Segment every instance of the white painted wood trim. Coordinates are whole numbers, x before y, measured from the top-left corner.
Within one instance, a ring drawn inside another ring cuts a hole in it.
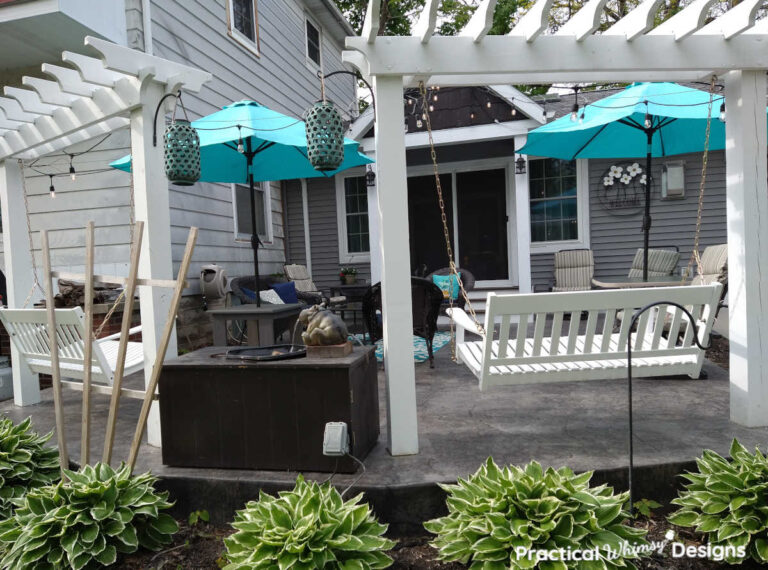
[[[312,262],[311,239],[308,202],[308,196],[307,179],[300,179],[302,207],[302,217],[304,233],[305,258],[305,262],[308,273],[312,278]]]
[[[516,135],[526,134],[532,129],[541,125],[537,122],[532,120],[519,120],[490,124],[437,130],[433,131],[433,139],[436,146],[459,144],[508,139]],[[408,149],[429,147],[428,133],[424,132],[409,133],[405,135],[406,147]],[[375,142],[373,138],[366,138],[361,141],[361,149],[367,154],[375,153]]]
[[[322,72],[324,59],[323,48],[322,44],[323,44],[324,31],[322,27],[306,10],[304,13],[304,35],[305,61],[306,66],[314,73]],[[307,22],[313,26],[318,31],[319,51],[319,64],[313,61],[309,56],[308,35],[306,24]]]
[[[345,179],[365,176],[365,172],[364,168],[353,168],[335,176],[336,205],[339,260],[340,265],[351,264],[371,263],[371,257],[370,252],[366,253],[361,252],[357,253],[350,253],[348,249],[347,218],[345,192]],[[369,250],[373,245],[370,233],[370,222],[369,225]],[[369,219],[370,217],[370,201],[369,203]]]
[[[371,283],[377,283],[381,281],[382,277],[382,253],[379,245],[381,241],[380,218],[378,196],[378,180],[375,185],[368,187],[368,208],[369,230],[370,265],[371,275]],[[376,173],[376,164],[374,163],[369,166]]]
[[[498,0],[482,0],[481,4],[477,7],[475,12],[472,16],[470,20],[460,33],[459,35],[471,37],[475,43],[481,41],[487,34],[493,25],[494,11]]]
[[[516,235],[518,274],[518,286],[521,293],[532,293],[531,262],[530,221],[530,209],[528,175],[528,157],[520,154],[526,161],[526,174],[514,174],[514,187],[516,210],[514,231]],[[515,140],[515,149],[521,148],[527,140],[527,136],[517,136]]]
[[[589,177],[588,159],[577,159],[577,191],[579,239],[574,240],[543,242],[531,242],[530,249],[532,254],[549,253],[553,253],[564,250],[575,249],[590,248]],[[528,157],[528,161],[539,159],[535,157]],[[526,169],[526,179],[528,175],[528,169]],[[530,236],[530,221],[528,228]]]
[[[254,34],[255,38],[253,41],[234,27],[233,3],[232,0],[226,0],[227,34],[231,39],[258,57],[261,55],[260,44],[259,19],[257,0],[253,0],[254,28]]]

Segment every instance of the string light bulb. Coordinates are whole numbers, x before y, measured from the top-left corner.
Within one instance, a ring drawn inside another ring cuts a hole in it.
[[[585,108],[586,107],[582,108],[581,113],[579,117],[579,124],[583,123],[585,116]]]
[[[50,184],[49,191],[51,199],[55,199],[55,188],[53,182],[53,175],[49,175],[50,180]]]
[[[475,119],[475,114],[476,113],[472,112],[470,114],[470,119],[473,120]]]
[[[244,144],[243,143],[241,131],[241,128],[238,124],[239,138],[239,139],[237,147],[237,151],[242,154],[246,153],[245,152]]]
[[[423,124],[422,120],[421,119],[417,119],[416,124],[417,128],[422,128]]]
[[[432,112],[434,111],[434,105],[429,105],[429,111]]]
[[[433,101],[436,102],[438,101],[438,95],[435,93],[433,96]]]
[[[726,112],[725,103],[723,102],[720,107],[719,116],[719,120],[724,123],[726,122]]]
[[[571,123],[572,122],[577,122],[579,118],[579,107],[578,103],[574,103],[570,116]]]
[[[486,104],[486,106],[489,110],[490,109],[492,108],[492,104],[490,100],[488,100]]]
[[[652,126],[652,118],[650,114],[646,113],[644,121],[644,125],[646,129],[650,129]]]
[[[69,172],[71,180],[74,182],[76,181],[76,173],[75,169],[73,165],[73,160],[74,156],[70,154],[70,161]]]
[[[515,107],[512,107],[511,111],[511,115],[514,117],[515,115],[516,117],[517,111]]]

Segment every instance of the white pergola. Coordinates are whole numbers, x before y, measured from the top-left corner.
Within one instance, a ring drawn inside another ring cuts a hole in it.
[[[372,80],[377,104],[375,135],[382,285],[384,344],[388,410],[389,450],[394,455],[418,454],[417,410],[411,336],[403,333],[412,329],[405,147],[402,123],[402,89],[420,83],[445,86],[559,83],[706,80],[714,74],[724,81],[727,110],[726,137],[730,339],[731,420],[747,426],[768,426],[768,280],[762,284],[762,272],[768,276],[768,204],[766,130],[766,71],[768,67],[768,18],[755,22],[762,0],[745,0],[705,25],[714,0],[696,0],[656,28],[653,19],[664,0],[646,0],[606,31],[596,35],[607,0],[590,0],[554,34],[544,35],[554,0],[538,0],[506,36],[488,36],[497,0],[483,0],[471,20],[457,37],[434,36],[439,0],[428,0],[411,37],[377,35],[381,0],[369,0],[362,35],[348,38],[343,58]],[[526,177],[516,176],[516,202],[527,212],[528,192]],[[530,261],[530,241],[518,238],[518,258],[521,265]]]
[[[182,89],[196,93],[212,78],[210,73],[88,36],[85,41],[97,58],[70,52],[62,53],[62,59],[68,66],[42,64],[42,70],[51,80],[25,76],[21,82],[27,88],[4,87],[5,97],[0,97],[0,206],[2,210],[3,239],[9,308],[21,308],[34,282],[32,260],[27,232],[23,182],[18,160],[32,159],[61,150],[73,144],[122,128],[130,127],[136,219],[144,222],[145,233],[142,244],[139,278],[172,280],[171,229],[168,183],[164,173],[162,144],[152,146],[154,113],[162,97]],[[170,291],[140,286],[140,304],[145,361],[153,363],[170,302]],[[41,401],[37,379],[19,359],[17,351],[12,347],[14,400],[17,405],[29,405]],[[155,409],[148,426],[149,442],[159,445],[159,420]],[[176,355],[175,334],[167,352]],[[152,371],[148,366],[144,373],[148,379]]]

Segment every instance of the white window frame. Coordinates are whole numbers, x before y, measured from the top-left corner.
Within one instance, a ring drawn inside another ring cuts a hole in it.
[[[532,254],[547,253],[553,253],[565,250],[590,248],[589,190],[589,172],[588,159],[576,159],[577,196],[577,214],[579,239],[573,240],[566,240],[538,242],[530,241],[530,249]],[[529,161],[546,158],[530,156]],[[530,237],[530,218],[527,230]],[[530,194],[527,201],[530,209]],[[530,164],[528,170],[530,176]]]
[[[305,61],[307,66],[314,72],[318,71],[323,69],[323,28],[305,12],[304,33]],[[308,36],[307,24],[310,23],[318,32],[318,45],[320,62],[316,63],[309,55]]]
[[[252,40],[234,27],[234,23],[233,0],[226,0],[227,18],[227,34],[235,41],[243,47],[251,52],[256,56],[260,56],[260,37],[259,28],[258,5],[258,0],[251,0],[253,5],[254,25],[254,35],[256,39]]]
[[[267,182],[257,182],[254,187],[263,191],[265,226],[266,234],[259,234],[259,239],[265,244],[271,244],[273,240],[273,231],[271,201],[271,183]],[[238,226],[237,205],[236,201],[237,199],[236,186],[248,187],[248,184],[238,184],[232,183],[231,186],[235,242],[242,243],[251,243],[251,233],[241,233]],[[248,204],[249,209],[251,204]]]
[[[339,264],[346,264],[369,263],[371,259],[370,252],[370,222],[369,225],[369,252],[356,252],[350,253],[348,249],[347,218],[345,188],[345,179],[350,178],[365,177],[365,170],[361,168],[346,170],[343,175],[340,174],[335,177],[336,190],[337,218],[339,253]],[[370,212],[368,214],[370,218]]]

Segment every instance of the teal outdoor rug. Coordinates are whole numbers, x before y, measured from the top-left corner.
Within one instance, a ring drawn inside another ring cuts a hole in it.
[[[413,336],[414,358],[415,362],[423,362],[427,361],[429,357],[426,342],[422,337]],[[437,353],[441,348],[450,342],[450,333],[446,332],[436,332],[433,339],[433,353]],[[376,341],[376,357],[379,362],[383,361],[383,340]],[[353,342],[358,341],[367,342],[367,335],[358,333],[349,337]]]

